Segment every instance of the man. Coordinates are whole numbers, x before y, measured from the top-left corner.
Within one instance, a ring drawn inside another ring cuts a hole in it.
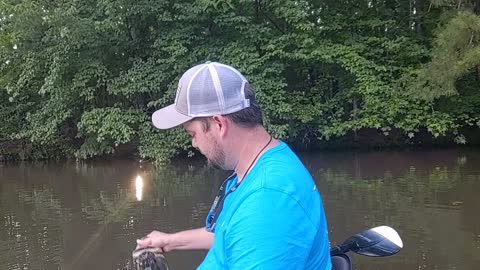
[[[230,66],[218,63],[207,62],[193,67],[184,73],[179,82],[174,104],[159,110],[153,114],[153,123],[157,128],[166,129],[181,125],[191,137],[193,147],[197,148],[216,168],[235,171],[222,185],[206,218],[206,227],[170,234],[154,231],[136,243],[139,248],[151,246],[161,248],[165,251],[195,249],[209,249],[208,254],[198,269],[331,269],[327,228],[324,212],[320,197],[312,178],[301,162],[285,143],[272,138],[262,125],[262,112],[255,98],[254,91],[241,73]]]

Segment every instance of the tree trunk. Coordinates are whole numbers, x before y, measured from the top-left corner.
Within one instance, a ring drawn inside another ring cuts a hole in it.
[[[474,0],[474,5],[473,10],[475,14],[480,15],[480,0]]]
[[[421,16],[421,11],[423,4],[423,0],[414,0],[414,8],[415,12],[414,16],[415,24],[415,29],[416,33],[421,34],[423,33],[423,24]]]
[[[353,119],[354,121],[357,120],[358,108],[357,99],[358,98],[354,96],[353,99]],[[353,130],[354,136],[354,142],[358,142],[358,137],[357,130],[355,129]]]
[[[480,65],[477,65],[476,68],[476,77],[477,81],[479,81],[480,83]]]
[[[474,0],[473,12],[477,15],[480,15],[480,0]],[[477,65],[476,68],[476,77],[477,81],[480,81],[480,65]]]

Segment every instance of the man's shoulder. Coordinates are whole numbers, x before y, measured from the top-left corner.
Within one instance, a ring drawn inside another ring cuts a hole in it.
[[[313,180],[309,172],[298,157],[283,141],[277,148],[273,148],[271,152],[267,152],[259,163],[258,173],[259,183],[262,187],[281,187],[279,188],[297,187],[294,189],[305,187],[305,185],[311,186],[313,184]]]

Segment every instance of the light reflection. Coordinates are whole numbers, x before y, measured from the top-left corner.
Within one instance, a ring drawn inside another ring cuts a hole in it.
[[[143,182],[143,178],[139,175],[138,175],[135,180],[135,184],[136,196],[137,201],[141,201],[142,200],[143,190],[144,183]]]

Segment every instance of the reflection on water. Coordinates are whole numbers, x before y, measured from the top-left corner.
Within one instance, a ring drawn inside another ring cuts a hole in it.
[[[143,179],[142,177],[138,175],[135,180],[135,192],[137,201],[142,201],[143,189],[144,184],[143,183]]]
[[[126,161],[86,164],[80,163],[12,164],[0,165],[0,216],[2,220],[0,234],[0,269],[131,269],[131,254],[136,239],[155,229],[169,232],[203,226],[204,218],[218,187],[227,173],[212,170],[200,162],[157,168]],[[302,158],[314,176],[323,198],[328,219],[331,242],[339,243],[352,234],[370,227],[387,224],[397,229],[404,240],[405,247],[398,255],[388,258],[369,258],[354,256],[355,269],[476,269],[480,263],[480,204],[476,196],[480,191],[480,151],[450,150],[426,152],[336,153],[304,154]],[[173,269],[193,269],[202,259],[205,252],[171,252],[166,256]]]

